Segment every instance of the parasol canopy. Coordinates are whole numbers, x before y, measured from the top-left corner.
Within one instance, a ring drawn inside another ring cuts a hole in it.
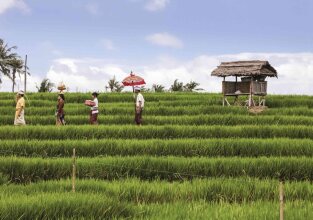
[[[146,84],[143,78],[139,76],[137,76],[132,72],[131,71],[130,76],[126,77],[122,82],[124,86],[136,86]]]

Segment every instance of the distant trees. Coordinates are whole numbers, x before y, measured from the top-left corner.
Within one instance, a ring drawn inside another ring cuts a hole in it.
[[[204,90],[201,88],[199,88],[200,83],[194,82],[196,81],[191,81],[187,83],[184,86],[184,83],[179,81],[180,80],[176,79],[175,80],[172,85],[171,85],[169,90],[166,90],[164,85],[158,84],[153,84],[151,88],[142,87],[141,90],[143,92],[154,92],[159,93],[168,91],[177,92],[192,92]]]
[[[163,85],[157,84],[153,84],[152,89],[154,92],[164,92],[165,91],[165,87]]]
[[[20,78],[22,73],[23,74],[24,74],[24,70],[23,72],[24,66],[24,61],[20,59],[14,58],[8,62],[8,64],[11,70],[12,84],[12,91],[14,94],[15,90],[16,80],[17,74]]]
[[[121,91],[125,88],[124,87],[118,80],[117,82],[115,75],[113,78],[108,81],[108,85],[107,88],[109,88],[111,92],[123,92]]]
[[[141,92],[151,92],[154,90],[151,88],[147,88],[143,86],[141,88]]]
[[[9,78],[12,82],[12,92],[14,92],[16,83],[16,82],[17,73],[20,78],[21,74],[25,74],[26,73],[22,70],[26,67],[24,67],[24,62],[17,53],[13,52],[18,48],[15,46],[10,47],[5,43],[3,39],[0,39],[0,85],[2,82],[2,76],[5,76]],[[29,71],[26,74],[30,75]]]
[[[18,57],[18,55],[12,51],[18,48],[16,46],[10,47],[5,43],[3,39],[0,39],[0,76],[0,83],[2,83],[2,77],[1,75],[6,76],[12,80],[12,77],[10,73],[10,67],[8,64],[9,61]]]
[[[42,80],[42,83],[41,81],[39,88],[37,84],[36,87],[39,93],[40,92],[52,92],[52,91],[55,86],[55,84],[51,82],[48,78],[46,78]]]
[[[170,90],[174,92],[183,92],[183,91],[187,92],[191,92],[203,90],[202,88],[198,88],[198,86],[201,84],[194,81],[191,81],[188,83],[184,85],[183,82],[179,82],[177,78],[171,86]]]
[[[175,79],[174,83],[172,84],[170,90],[176,92],[182,92],[184,89],[183,83],[178,81],[178,79]]]
[[[190,81],[190,82],[184,85],[184,91],[188,92],[199,91],[204,89],[201,88],[196,88],[201,84],[194,81]]]

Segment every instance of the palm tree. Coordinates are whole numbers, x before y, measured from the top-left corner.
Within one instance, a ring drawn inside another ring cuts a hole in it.
[[[143,85],[141,88],[141,92],[151,92],[152,90],[153,89],[147,88],[146,89]]]
[[[5,43],[3,39],[0,39],[0,84],[2,83],[1,74],[8,77],[9,78],[13,81],[13,78],[10,71],[10,66],[9,64],[12,60],[17,59],[18,59],[18,55],[12,51],[18,48],[16,46],[10,47]]]
[[[185,85],[184,88],[185,91],[190,92],[204,90],[201,88],[196,88],[201,84],[194,81],[191,81]]]
[[[165,87],[163,85],[157,84],[153,84],[152,88],[154,91],[155,92],[164,92]]]
[[[40,92],[52,92],[52,90],[55,86],[55,84],[51,82],[48,78],[44,78],[40,84],[40,86],[39,88],[36,84],[36,87],[39,93]]]
[[[174,92],[176,91],[179,92],[183,91],[184,87],[182,82],[178,82],[178,79],[176,79],[173,84],[172,86],[171,84],[171,91],[175,91]]]
[[[20,78],[22,73],[23,75],[24,73],[23,69],[24,67],[24,61],[20,59],[14,58],[8,62],[8,64],[12,72],[11,71],[12,83],[12,92],[14,93],[16,82],[16,75],[17,73]],[[28,72],[26,73],[30,75]]]
[[[122,86],[121,83],[117,81],[115,75],[113,78],[108,81],[108,88],[109,88],[111,92],[122,92],[122,91],[124,88],[123,84]]]

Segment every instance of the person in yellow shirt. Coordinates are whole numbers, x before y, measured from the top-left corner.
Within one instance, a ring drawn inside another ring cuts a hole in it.
[[[19,91],[17,94],[16,100],[17,100],[15,116],[14,125],[25,125],[24,113],[25,105],[24,93],[23,91]]]

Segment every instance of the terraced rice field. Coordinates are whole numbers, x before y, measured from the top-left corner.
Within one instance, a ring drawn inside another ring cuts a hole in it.
[[[56,103],[56,94],[29,94],[25,118],[28,125],[24,127],[13,127],[15,105],[12,93],[0,93],[0,219],[263,219],[279,219],[279,181],[284,181],[285,199],[285,219],[313,219],[313,159],[313,98],[308,96],[268,96],[267,103],[269,109],[258,115],[250,114],[245,108],[235,107],[222,107],[220,94],[177,93],[145,94],[146,106],[144,113],[144,124],[141,128],[134,125],[132,94],[103,94],[99,95],[100,109],[99,126],[88,126],[88,108],[82,104],[85,99],[90,99],[89,94],[66,94],[66,104],[65,108],[67,125],[63,127],[56,127],[54,114]],[[74,147],[77,155],[76,192],[72,192],[72,155]]]

